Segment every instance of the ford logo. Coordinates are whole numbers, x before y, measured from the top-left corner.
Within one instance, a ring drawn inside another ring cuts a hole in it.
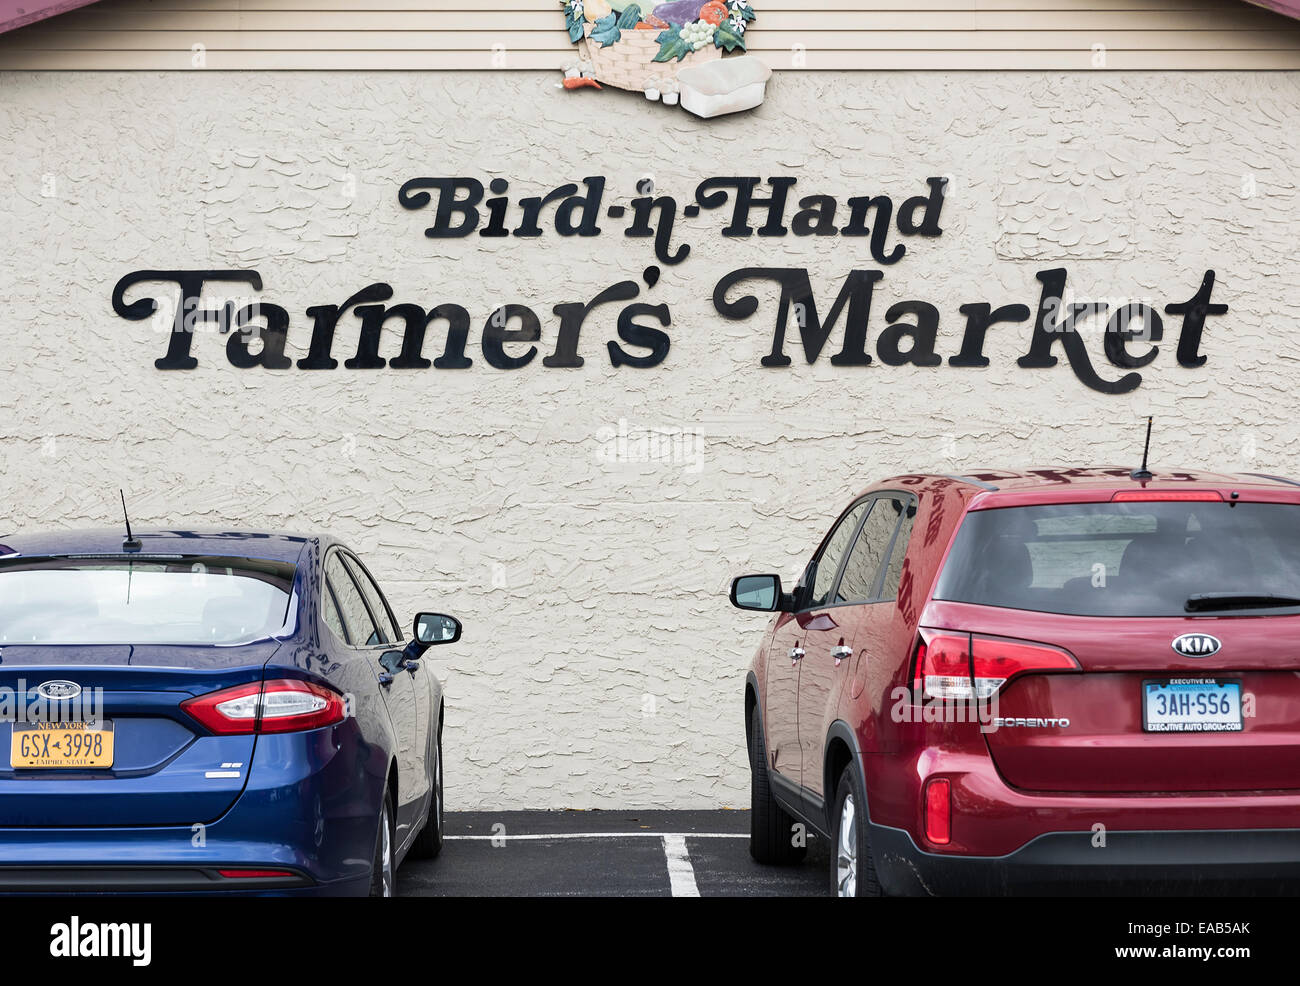
[[[55,701],[72,699],[80,695],[82,691],[81,686],[75,682],[64,680],[53,680],[44,682],[37,686],[35,690],[37,694],[46,699]]]
[[[1211,656],[1217,653],[1222,645],[1218,638],[1208,634],[1198,633],[1188,633],[1179,636],[1172,641],[1172,649],[1181,656],[1192,658],[1197,658]]]

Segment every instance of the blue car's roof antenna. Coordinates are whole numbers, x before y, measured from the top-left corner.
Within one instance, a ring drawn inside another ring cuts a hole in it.
[[[142,541],[133,537],[123,491],[120,488],[119,492],[121,499],[126,529],[126,538],[121,548],[125,552],[139,552],[142,548]]]

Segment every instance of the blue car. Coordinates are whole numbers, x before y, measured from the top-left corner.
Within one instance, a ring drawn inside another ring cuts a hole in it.
[[[408,640],[376,582],[354,553],[328,537],[270,533],[158,530],[131,534],[101,531],[0,536],[0,893],[219,893],[391,896],[397,867],[408,854],[432,858],[442,846],[442,688],[422,652],[460,639],[460,621],[440,613],[420,613]]]

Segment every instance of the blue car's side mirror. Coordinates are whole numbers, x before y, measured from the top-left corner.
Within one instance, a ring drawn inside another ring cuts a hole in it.
[[[460,639],[462,632],[462,625],[458,619],[444,614],[424,612],[417,614],[414,623],[414,639],[423,647],[439,644],[454,643]]]

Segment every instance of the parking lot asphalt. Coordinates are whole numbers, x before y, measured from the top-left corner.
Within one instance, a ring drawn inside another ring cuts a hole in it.
[[[407,859],[398,872],[398,896],[825,896],[828,862],[825,842],[811,838],[805,862],[792,867],[770,867],[754,863],[748,852],[748,811],[508,811],[448,813],[445,818],[446,841],[439,857],[430,861]]]

